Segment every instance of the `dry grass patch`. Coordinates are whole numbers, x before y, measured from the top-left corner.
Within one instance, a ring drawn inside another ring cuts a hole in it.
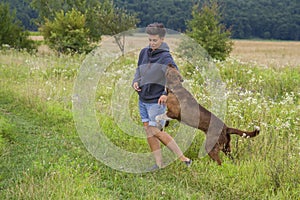
[[[244,62],[254,62],[264,66],[273,67],[293,66],[295,67],[300,66],[300,56],[299,58],[300,42],[298,41],[264,41],[242,40],[234,40],[233,52],[232,50],[231,55],[232,56],[239,59]]]

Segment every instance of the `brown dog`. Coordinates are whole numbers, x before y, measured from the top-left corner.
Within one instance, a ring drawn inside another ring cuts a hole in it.
[[[233,128],[227,127],[225,123],[212,113],[200,105],[195,99],[189,91],[185,89],[182,85],[183,80],[177,69],[176,69],[171,65],[169,65],[166,72],[166,85],[168,93],[167,103],[167,112],[163,114],[156,117],[156,121],[165,120],[175,119],[188,125],[192,127],[197,128],[205,132],[206,136],[206,142],[205,147],[207,154],[221,166],[221,161],[219,155],[219,151],[222,150],[227,156],[231,152],[230,145],[230,134],[236,134],[240,136],[249,138],[258,135],[260,130],[259,127],[255,127],[255,130],[252,132],[243,131]]]

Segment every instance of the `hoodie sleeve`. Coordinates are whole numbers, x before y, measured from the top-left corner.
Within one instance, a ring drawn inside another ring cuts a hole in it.
[[[141,77],[139,67],[137,67],[136,70],[133,81],[132,82],[132,87],[134,83],[137,82],[139,83],[140,86],[140,83]]]
[[[132,82],[132,87],[134,83],[136,82],[140,83],[138,84],[140,85],[141,76],[139,66],[140,66],[143,59],[144,55],[146,51],[146,48],[142,49],[139,55],[139,57],[136,70],[133,81]]]

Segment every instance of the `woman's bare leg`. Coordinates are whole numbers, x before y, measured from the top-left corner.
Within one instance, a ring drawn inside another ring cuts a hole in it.
[[[160,142],[158,138],[154,136],[149,128],[148,123],[149,122],[143,122],[144,126],[147,136],[147,141],[155,159],[157,166],[162,167],[162,156]]]
[[[149,125],[147,129],[150,135],[151,133],[154,136],[165,145],[173,152],[178,156],[181,161],[189,161],[190,159],[184,156],[181,150],[175,141],[168,133],[161,131],[156,127],[150,126]]]

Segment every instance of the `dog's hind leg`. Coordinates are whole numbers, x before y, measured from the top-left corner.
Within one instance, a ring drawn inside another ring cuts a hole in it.
[[[231,138],[230,134],[225,133],[227,134],[226,135],[222,151],[227,155],[231,153],[231,149],[230,144]]]
[[[234,162],[234,159],[232,155],[231,154],[231,149],[230,144],[231,138],[230,134],[227,134],[226,132],[226,137],[225,142],[223,146],[222,150],[226,156]]]
[[[207,154],[212,158],[212,159],[218,163],[218,165],[221,165],[221,161],[219,155],[219,149],[217,145]]]

